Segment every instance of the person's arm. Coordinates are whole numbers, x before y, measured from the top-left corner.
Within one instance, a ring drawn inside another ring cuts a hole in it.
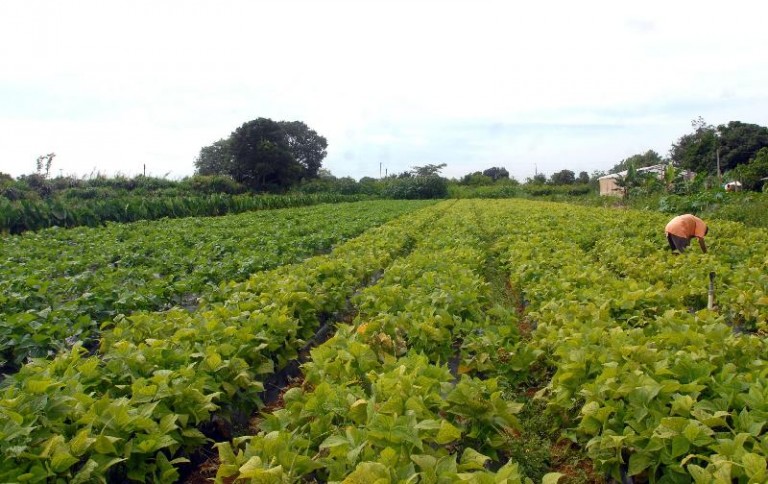
[[[703,237],[699,237],[698,239],[700,247],[703,253],[707,253],[707,250],[705,242]]]

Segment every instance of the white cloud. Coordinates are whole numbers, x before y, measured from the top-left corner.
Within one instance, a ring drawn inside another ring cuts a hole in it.
[[[675,139],[690,129],[689,120],[700,115],[713,124],[736,120],[767,125],[768,33],[761,24],[768,7],[757,1],[726,4],[688,1],[631,3],[599,1],[575,2],[430,1],[218,2],[62,2],[34,1],[0,3],[0,134],[0,170],[16,175],[32,171],[37,155],[55,150],[54,172],[139,173],[144,162],[153,175],[185,176],[193,172],[192,160],[201,147],[227,135],[243,122],[259,117],[304,121],[329,139],[327,165],[336,175],[377,176],[380,163],[397,172],[419,163],[447,162],[446,174],[454,176],[499,164],[521,179],[538,171],[607,169],[622,158],[652,148],[664,154]]]

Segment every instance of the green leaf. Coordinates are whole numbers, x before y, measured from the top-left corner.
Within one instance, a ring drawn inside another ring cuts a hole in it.
[[[484,455],[471,448],[466,448],[463,453],[460,461],[459,468],[460,471],[483,470],[485,465],[490,460],[490,457]]]
[[[423,470],[434,469],[437,463],[437,459],[433,456],[422,454],[411,454],[410,459],[415,463]]]
[[[349,445],[348,439],[342,436],[336,435],[332,435],[327,438],[319,445],[319,449],[331,448],[343,445]]]
[[[343,480],[344,484],[387,484],[391,483],[389,470],[382,464],[375,462],[364,462],[357,465],[359,466]]]
[[[53,456],[51,460],[51,469],[55,472],[60,473],[67,470],[73,465],[79,461],[79,459],[75,457],[68,452],[62,451],[57,451]]]
[[[93,447],[96,452],[100,454],[116,454],[117,452],[114,443],[122,439],[115,437],[108,436],[104,435],[100,435],[94,439]]]
[[[88,449],[95,441],[96,439],[92,437],[89,437],[90,434],[88,429],[82,429],[69,443],[69,447],[73,454],[78,457],[84,454]]]
[[[746,453],[742,458],[742,463],[747,475],[751,481],[759,481],[761,482],[765,480],[767,466],[765,457],[752,453]]]
[[[88,482],[92,479],[94,471],[98,470],[98,464],[94,459],[89,459],[85,464],[72,479],[71,484],[79,484]]]
[[[440,425],[440,428],[436,437],[435,438],[435,442],[439,444],[446,444],[453,441],[457,440],[461,438],[461,430],[456,427],[447,421],[443,420]]]
[[[252,456],[248,461],[239,468],[240,477],[246,478],[247,477],[254,477],[257,471],[263,470],[261,457],[256,456]]]
[[[557,483],[560,479],[560,478],[565,476],[565,474],[560,473],[556,472],[552,472],[544,475],[542,479],[542,484],[557,484]]]
[[[629,459],[628,471],[628,475],[632,476],[637,475],[650,466],[654,462],[654,458],[650,455],[646,453],[640,452],[636,452],[631,455]]]
[[[687,465],[687,469],[693,478],[696,484],[711,484],[713,477],[709,472],[703,468],[695,464]]]
[[[672,450],[671,457],[674,458],[688,453],[690,449],[690,442],[686,437],[679,435],[672,438]]]

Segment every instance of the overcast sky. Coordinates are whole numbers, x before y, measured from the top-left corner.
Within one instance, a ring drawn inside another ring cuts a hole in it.
[[[691,131],[691,120],[700,116],[713,125],[736,120],[768,126],[768,1],[634,1],[350,1],[66,1],[7,0],[0,3],[0,171],[16,176],[34,172],[36,156],[55,151],[51,175],[141,174],[179,178],[192,174],[200,148],[228,135],[244,122],[263,116],[275,120],[301,120],[329,140],[328,155],[323,165],[338,176],[378,176],[380,163],[390,174],[428,163],[446,163],[445,176],[454,177],[500,165],[521,181],[535,173],[606,170],[622,159],[651,148],[665,156],[674,140]]]

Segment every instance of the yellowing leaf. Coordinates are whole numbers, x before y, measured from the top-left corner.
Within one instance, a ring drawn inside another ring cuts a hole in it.
[[[457,440],[461,438],[461,430],[454,426],[450,423],[444,420],[441,423],[440,428],[436,437],[435,436],[435,441],[439,444],[446,444],[453,441]]]
[[[564,474],[557,472],[552,472],[544,475],[542,479],[542,484],[557,484],[561,477],[564,477]]]
[[[51,467],[53,471],[59,473],[64,471],[68,469],[73,465],[79,461],[79,459],[71,455],[70,453],[61,451],[57,451],[53,456],[51,460]]]
[[[82,429],[69,443],[69,447],[72,452],[75,456],[80,456],[86,452],[89,447],[93,444],[96,439],[92,437],[89,437],[90,433],[88,429]]]

